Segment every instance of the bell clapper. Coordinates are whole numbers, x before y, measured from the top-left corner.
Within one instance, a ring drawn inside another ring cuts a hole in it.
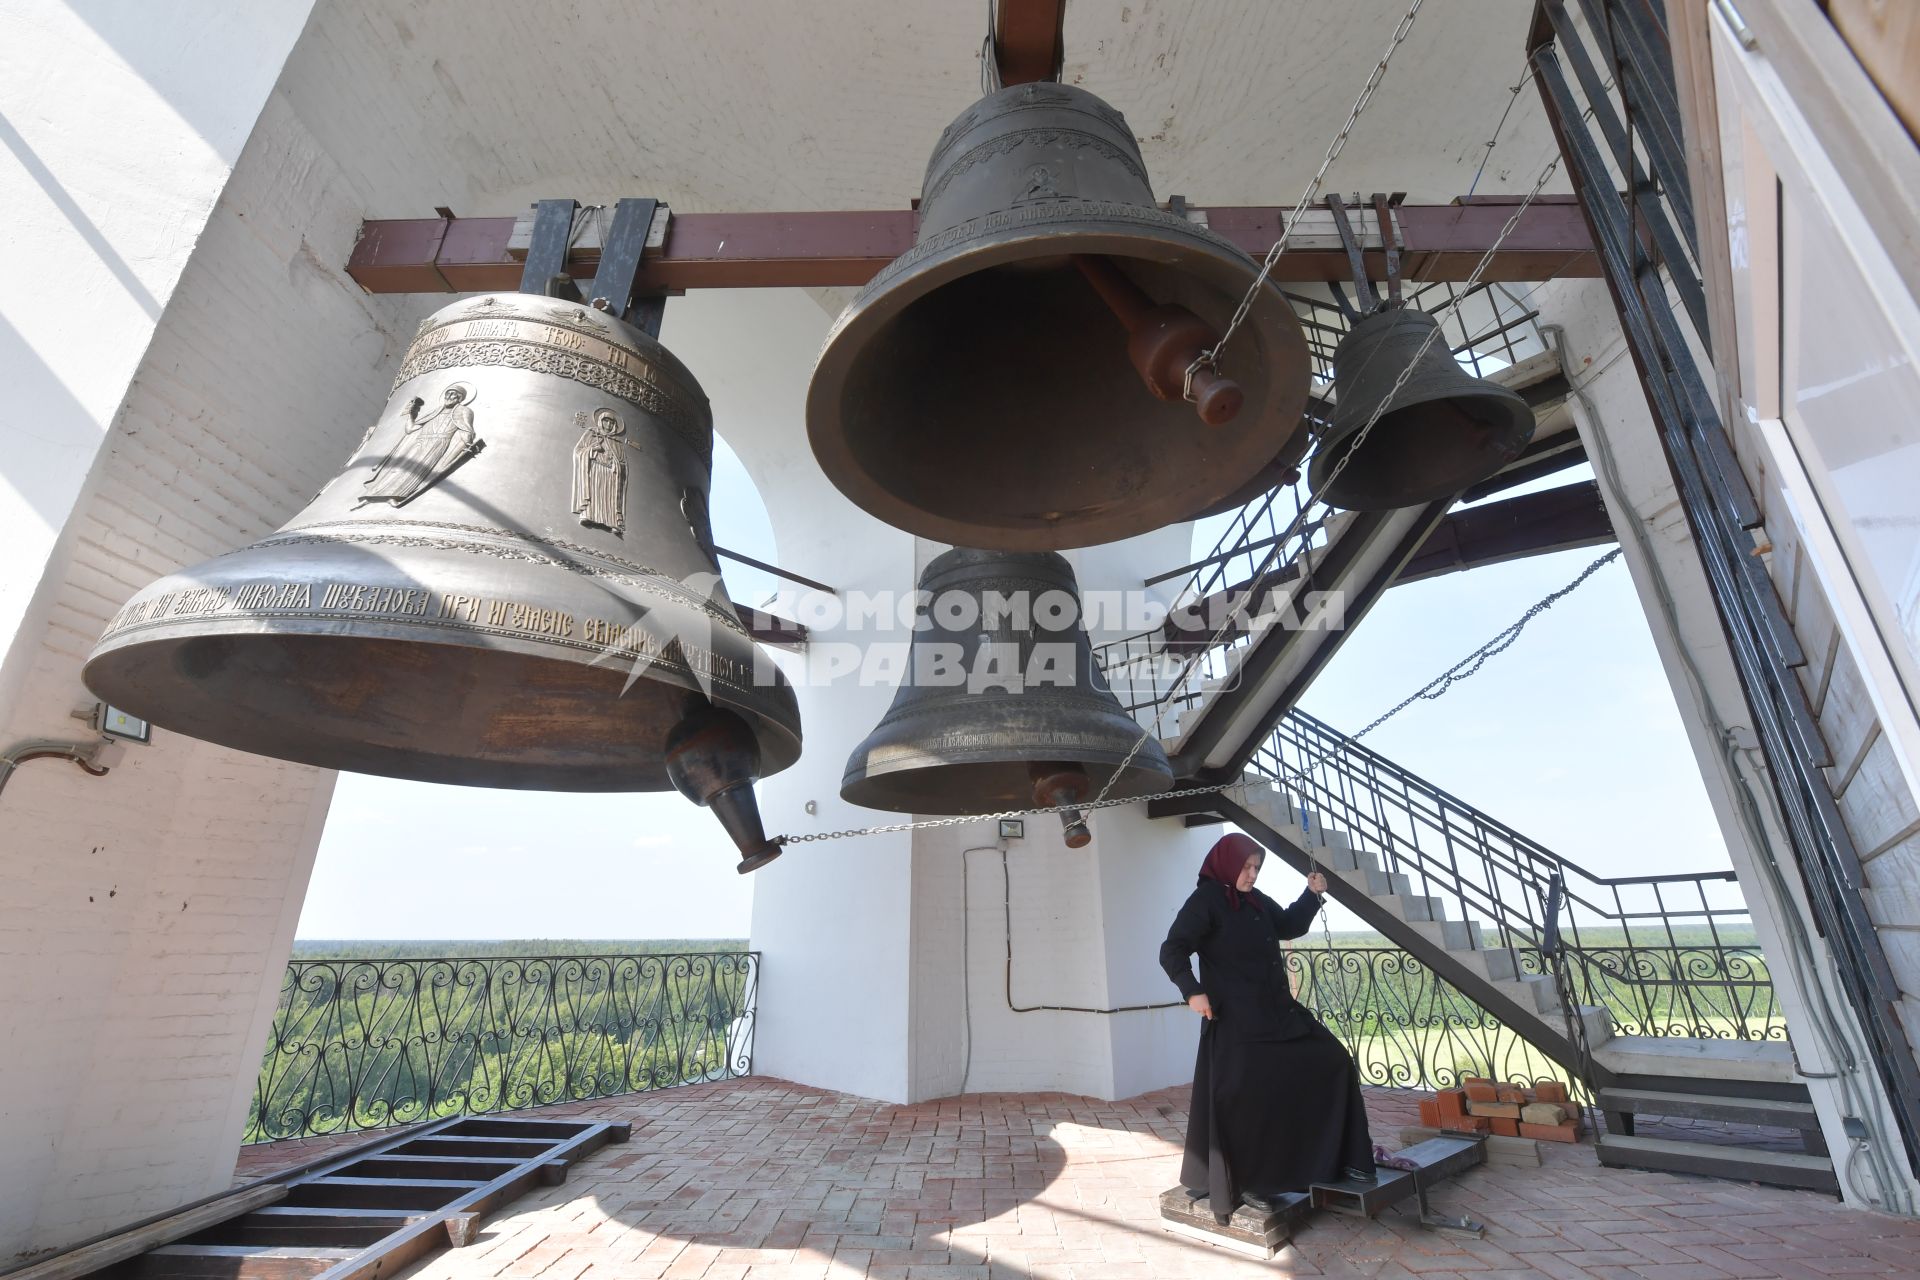
[[[1128,332],[1128,357],[1148,389],[1160,399],[1172,401],[1184,399],[1186,372],[1204,352],[1211,350],[1220,338],[1213,328],[1190,310],[1176,304],[1156,304],[1106,256],[1075,254],[1072,260]],[[1244,404],[1244,392],[1238,383],[1203,365],[1192,372],[1192,397],[1201,420],[1211,426],[1222,426],[1234,418]]]
[[[1082,766],[1068,762],[1035,762],[1028,766],[1030,776],[1034,781],[1034,799],[1037,806],[1047,808],[1072,805],[1086,798],[1092,791],[1090,779]],[[1082,848],[1091,842],[1092,836],[1083,813],[1076,808],[1065,808],[1060,815],[1067,848]]]
[[[765,836],[753,790],[760,768],[760,751],[751,727],[739,714],[700,698],[667,735],[664,762],[670,781],[683,796],[703,807],[710,807],[744,856],[736,869],[742,874],[753,872],[781,855],[781,845]]]

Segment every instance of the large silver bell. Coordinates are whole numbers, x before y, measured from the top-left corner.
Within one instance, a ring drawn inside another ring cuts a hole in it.
[[[750,640],[720,581],[706,511],[713,431],[707,399],[690,373],[653,337],[602,312],[557,299],[516,293],[459,302],[427,318],[406,355],[387,406],[340,474],[278,532],[147,586],[113,617],[82,672],[95,694],[167,729],[245,751],[331,768],[444,783],[564,791],[651,791],[674,787],[717,812],[753,867],[778,854],[761,832],[750,783],[795,761],[801,744],[795,695]]]

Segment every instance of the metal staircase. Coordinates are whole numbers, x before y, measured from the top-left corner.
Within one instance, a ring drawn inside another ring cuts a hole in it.
[[[1579,438],[1563,409],[1568,380],[1523,303],[1501,286],[1458,298],[1457,306],[1449,343],[1463,365],[1528,397],[1538,424],[1530,448],[1498,475],[1455,498],[1394,512],[1313,512],[1304,485],[1280,486],[1240,509],[1208,557],[1148,583],[1184,576],[1176,611],[1161,628],[1102,645],[1096,653],[1124,706],[1162,738],[1178,777],[1225,784],[1223,792],[1150,802],[1149,813],[1197,824],[1231,821],[1300,871],[1321,868],[1337,901],[1581,1081],[1609,1122],[1598,1143],[1602,1163],[1699,1173],[1834,1190],[1839,1186],[1781,1027],[1749,1017],[1765,981],[1733,971],[1758,951],[1723,945],[1719,928],[1747,914],[1731,871],[1620,878],[1595,876],[1294,707],[1366,610],[1397,580],[1613,539],[1593,486],[1577,484],[1455,512],[1453,507],[1585,461]],[[1674,1127],[1714,1120],[1799,1133],[1803,1150],[1685,1140],[1707,1134]],[[1324,378],[1345,322],[1333,305],[1295,295]],[[1315,611],[1334,592],[1345,598],[1344,617],[1326,620]],[[1634,1132],[1639,1116],[1667,1117],[1658,1136]],[[1415,292],[1415,306],[1443,301]]]
[[[1410,305],[1456,305],[1447,323],[1454,357],[1479,375],[1521,394],[1534,408],[1537,429],[1529,447],[1500,473],[1465,493],[1423,506],[1388,511],[1305,513],[1310,496],[1303,481],[1277,487],[1240,508],[1208,557],[1146,582],[1146,586],[1185,577],[1164,625],[1097,646],[1096,656],[1123,705],[1161,738],[1180,776],[1221,782],[1236,778],[1278,720],[1302,695],[1361,618],[1411,567],[1420,578],[1522,555],[1610,542],[1614,539],[1597,492],[1589,481],[1453,513],[1457,501],[1487,496],[1586,461],[1581,442],[1564,407],[1569,390],[1557,353],[1547,348],[1524,301],[1497,283],[1461,295],[1445,282],[1415,288]],[[1332,353],[1347,322],[1329,301],[1289,294],[1303,315],[1319,377],[1330,378]]]
[[[1608,1124],[1597,1145],[1604,1164],[1707,1174],[1833,1191],[1839,1186],[1804,1085],[1796,1081],[1790,1047],[1746,1023],[1753,984],[1729,972],[1719,931],[1746,914],[1730,871],[1615,878],[1595,876],[1314,719],[1293,710],[1255,758],[1241,784],[1223,793],[1153,803],[1148,812],[1194,824],[1231,821],[1302,873],[1317,867],[1328,875],[1334,898],[1587,1085]],[[1800,1134],[1801,1151],[1777,1150],[1779,1142],[1733,1146],[1724,1131],[1672,1129],[1677,1137],[1635,1134],[1637,1116],[1764,1126]],[[1666,1009],[1659,1023],[1635,1015],[1634,985]],[[1651,1029],[1695,1034],[1621,1034],[1621,1017]],[[1687,945],[1679,935],[1703,930],[1709,941]]]

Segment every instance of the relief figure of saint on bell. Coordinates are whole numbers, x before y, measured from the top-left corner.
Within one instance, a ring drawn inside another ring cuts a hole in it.
[[[412,397],[403,411],[408,423],[401,437],[363,483],[367,487],[358,504],[386,501],[397,507],[406,504],[485,446],[475,433],[472,386],[457,381],[443,390],[440,405],[422,417],[423,399]]]
[[[618,534],[624,531],[624,501],[626,489],[626,466],[623,440],[624,426],[612,409],[602,407],[589,416],[584,410],[575,415],[583,433],[574,448],[573,466],[572,509],[584,526],[604,528]]]

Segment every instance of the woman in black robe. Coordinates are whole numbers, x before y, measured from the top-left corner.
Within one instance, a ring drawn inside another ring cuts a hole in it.
[[[1221,1223],[1240,1202],[1266,1212],[1279,1195],[1343,1177],[1374,1178],[1375,1161],[1355,1062],[1338,1040],[1292,997],[1280,941],[1304,936],[1319,911],[1327,882],[1315,871],[1299,899],[1286,909],[1252,887],[1264,852],[1252,838],[1235,832],[1215,843],[1202,868],[1197,887],[1180,910],[1160,951],[1160,964],[1195,1011],[1203,1016],[1181,1180],[1196,1198],[1205,1194]],[[1189,960],[1197,951],[1201,963],[1197,981]]]

